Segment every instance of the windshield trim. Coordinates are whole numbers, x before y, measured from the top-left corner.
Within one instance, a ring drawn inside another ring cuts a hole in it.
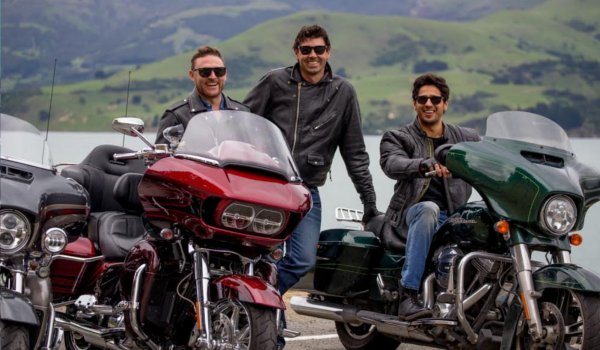
[[[54,171],[55,171],[55,167],[39,163],[21,158],[14,157],[3,155],[1,157],[0,155],[0,159],[15,162],[34,167],[47,170]]]

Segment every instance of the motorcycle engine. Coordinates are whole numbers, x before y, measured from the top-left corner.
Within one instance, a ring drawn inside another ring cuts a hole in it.
[[[456,263],[457,264],[464,255],[462,251],[455,246],[446,246],[438,249],[438,250],[434,256],[435,278],[439,286],[445,290],[448,288],[449,279],[450,273]]]

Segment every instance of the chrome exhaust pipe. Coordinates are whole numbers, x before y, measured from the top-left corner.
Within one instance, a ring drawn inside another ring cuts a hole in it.
[[[55,327],[61,328],[65,331],[76,333],[84,337],[85,341],[97,347],[114,350],[127,350],[128,348],[119,345],[107,340],[106,338],[118,336],[125,333],[125,328],[94,328],[87,326],[65,319],[57,315],[55,318]]]
[[[331,320],[338,322],[356,322],[357,320],[356,316],[357,310],[355,307],[351,306],[338,304],[326,301],[321,301],[309,299],[305,297],[293,296],[290,300],[290,305],[295,312],[302,315]]]
[[[331,320],[338,322],[351,323],[359,322],[375,326],[379,332],[386,334],[412,339],[425,343],[429,343],[433,342],[433,338],[417,328],[422,324],[451,326],[456,325],[456,321],[442,320],[418,320],[411,322],[399,321],[396,316],[382,314],[364,310],[360,310],[353,306],[338,304],[326,301],[315,300],[304,297],[295,296],[290,299],[291,308],[297,313],[302,315]]]

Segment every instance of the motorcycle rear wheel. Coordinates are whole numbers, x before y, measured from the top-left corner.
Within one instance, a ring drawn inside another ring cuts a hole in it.
[[[544,292],[544,296],[540,301],[540,311],[542,315],[542,326],[557,333],[556,341],[552,343],[540,344],[534,342],[528,334],[526,325],[522,324],[524,317],[519,321],[520,334],[517,334],[516,345],[516,350],[545,349],[566,349],[591,350],[600,348],[600,331],[597,327],[600,323],[600,315],[597,311],[600,307],[600,296],[567,290],[553,290]]]
[[[217,302],[213,310],[212,319],[213,338],[221,343],[231,345],[234,349],[261,350],[275,350],[277,330],[275,309],[263,307],[256,305],[238,301],[230,300],[222,300]]]
[[[29,330],[23,325],[8,323],[0,320],[0,349],[5,350],[17,350],[30,349]]]
[[[388,349],[396,349],[400,344],[400,342],[394,339],[385,336],[377,331],[375,326],[362,323],[353,324],[340,322],[335,322],[336,330],[342,345],[348,350],[362,350],[377,349],[381,350]]]

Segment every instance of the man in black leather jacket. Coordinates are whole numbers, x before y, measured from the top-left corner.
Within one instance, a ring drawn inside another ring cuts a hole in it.
[[[331,46],[327,32],[318,25],[301,27],[292,48],[297,58],[297,63],[293,66],[277,69],[267,73],[249,93],[243,102],[250,107],[252,112],[265,117],[272,121],[283,131],[301,176],[311,191],[314,207],[299,225],[286,244],[286,255],[278,264],[278,287],[281,294],[286,293],[316,262],[316,246],[319,237],[321,218],[321,203],[317,188],[325,183],[336,149],[339,148],[349,174],[364,206],[364,223],[378,213],[375,203],[376,197],[369,168],[369,157],[366,151],[362,132],[359,106],[355,91],[351,84],[340,76],[334,75],[328,62],[330,56]]]
[[[394,246],[393,240],[388,234],[397,236],[396,239],[406,240],[405,257],[400,284],[401,300],[398,313],[401,320],[409,320],[428,315],[432,312],[421,306],[417,296],[432,239],[437,229],[451,211],[466,203],[472,190],[468,184],[459,179],[451,178],[449,170],[434,159],[434,150],[444,144],[452,144],[465,141],[480,141],[476,130],[461,127],[443,122],[442,117],[448,107],[448,103],[450,90],[444,78],[433,74],[425,74],[415,79],[412,92],[413,106],[417,115],[414,122],[399,129],[387,132],[383,135],[380,146],[380,165],[387,176],[397,181],[384,221],[391,229],[381,233],[385,245]]]
[[[203,46],[198,49],[191,59],[191,67],[188,73],[189,77],[194,83],[195,87],[191,94],[186,99],[177,102],[165,111],[160,121],[155,143],[168,143],[163,134],[163,132],[166,128],[180,124],[185,128],[192,117],[196,114],[214,110],[234,110],[249,111],[248,107],[224,95],[223,91],[227,77],[227,71],[223,57],[218,49],[208,46]]]

